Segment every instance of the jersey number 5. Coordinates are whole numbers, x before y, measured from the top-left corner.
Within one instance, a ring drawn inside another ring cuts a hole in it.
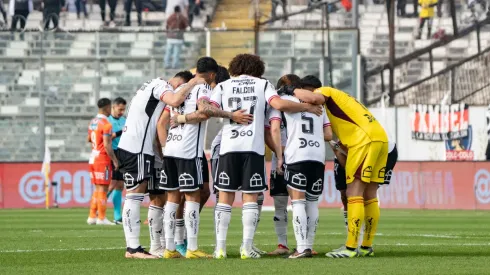
[[[302,132],[305,134],[312,134],[314,133],[313,118],[307,116],[303,114],[302,113],[301,118],[304,122],[302,124]]]
[[[232,109],[231,112],[234,112],[242,109],[242,100],[240,97],[230,97],[228,100],[228,107]],[[257,105],[257,97],[255,96],[247,96],[243,98],[244,101],[250,101],[252,102],[251,105],[249,112],[252,116],[254,114],[256,103]],[[237,123],[230,119],[230,124],[237,124]],[[236,103],[236,108],[234,108],[234,106]]]

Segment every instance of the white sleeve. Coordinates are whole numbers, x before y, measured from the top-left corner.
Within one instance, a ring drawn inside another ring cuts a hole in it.
[[[326,127],[331,125],[330,121],[328,117],[324,108],[323,109],[323,127]]]
[[[213,91],[210,102],[218,108],[222,109],[221,108],[222,99],[223,89],[222,84],[216,86]]]
[[[268,81],[266,81],[265,92],[265,98],[268,104],[270,104],[270,101],[275,98],[280,98],[275,90],[274,86]]]
[[[210,99],[211,94],[210,87],[206,85],[202,85],[202,87],[200,87],[197,97],[198,101],[200,99],[205,99],[209,101]]]
[[[174,91],[172,86],[167,82],[166,81],[162,81],[156,85],[155,86],[153,89],[153,95],[154,97],[159,99],[162,100],[164,95],[168,92],[172,92]]]
[[[269,109],[267,119],[265,119],[265,126],[270,128],[271,122],[272,120],[276,120],[280,121],[282,120],[281,113],[281,112],[275,109],[270,106],[269,105]]]

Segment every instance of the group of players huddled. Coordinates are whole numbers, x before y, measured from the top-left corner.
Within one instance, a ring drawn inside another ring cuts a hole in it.
[[[379,184],[388,184],[397,159],[397,151],[384,129],[368,109],[345,92],[329,87],[323,87],[319,79],[310,75],[303,78],[291,74],[281,77],[276,88],[263,77],[265,66],[259,56],[239,53],[230,63],[228,69],[221,67],[211,56],[198,59],[195,74],[184,70],[168,80],[157,78],[144,83],[131,100],[126,120],[123,116],[126,102],[120,97],[112,102],[108,99],[98,100],[99,114],[90,122],[88,140],[93,147],[89,164],[92,181],[96,186],[87,223],[109,225],[122,222],[127,246],[125,258],[227,258],[226,239],[236,192],[241,191],[243,206],[242,216],[243,238],[240,253],[242,259],[259,258],[266,253],[253,245],[254,235],[259,222],[264,193],[268,189],[265,172],[265,144],[273,151],[270,179],[270,194],[273,198],[275,210],[274,221],[279,246],[268,255],[285,255],[289,258],[306,258],[316,254],[313,248],[319,213],[317,201],[323,190],[325,166],[325,141],[336,155],[334,170],[337,189],[341,192],[347,235],[346,245],[325,254],[331,258],[344,258],[374,256],[373,243],[380,215],[377,193]],[[223,118],[223,127],[212,143],[211,154],[212,190],[216,193],[217,201],[214,211],[216,246],[212,256],[198,249],[198,236],[200,221],[200,212],[210,195],[208,162],[204,153],[205,121],[211,117]],[[151,243],[149,253],[140,246],[140,207],[146,193],[150,196],[148,219]],[[291,201],[296,249],[290,251],[287,243],[288,197]],[[115,223],[110,222],[105,216],[107,191],[114,193]],[[121,192],[123,181],[127,193],[121,216]],[[333,133],[339,139],[333,142]],[[113,183],[108,191],[112,174]]]

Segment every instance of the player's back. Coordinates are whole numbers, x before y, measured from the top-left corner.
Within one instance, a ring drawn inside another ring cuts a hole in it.
[[[325,147],[323,131],[326,113],[321,116],[305,112],[291,113],[283,112],[283,117],[282,119],[286,129],[287,137],[287,143],[284,152],[286,165],[308,161],[316,161],[322,163],[325,161]],[[299,103],[300,101],[295,97],[286,95],[281,97],[283,99]]]
[[[268,102],[278,95],[269,81],[251,76],[242,75],[242,76],[232,78],[219,84],[215,89],[212,98],[212,102],[219,106],[224,110],[230,112],[234,112],[238,110],[245,110],[254,116],[252,123],[245,125],[238,124],[231,120],[225,119],[222,134],[222,140],[220,151],[220,156],[230,152],[249,152],[264,155],[265,151],[264,138],[265,113]]]
[[[314,91],[316,93],[320,93],[327,97],[325,104],[328,116],[332,124],[332,130],[346,147],[350,147],[363,145],[373,141],[378,141],[387,142],[387,136],[382,126],[371,113],[368,109],[347,93],[330,87],[322,87]]]
[[[142,153],[154,156],[153,144],[152,144],[156,134],[156,125],[160,115],[166,105],[160,100],[166,92],[173,92],[172,86],[167,82],[159,78],[145,82],[142,86],[136,93],[131,100],[125,125],[121,137],[118,148],[133,153]]]
[[[99,113],[95,118],[92,119],[89,125],[89,132],[90,138],[92,145],[92,151],[89,162],[92,163],[98,162],[103,163],[110,163],[110,159],[105,149],[104,143],[103,139],[104,135],[111,135],[112,127],[106,116]]]
[[[184,159],[192,159],[198,157],[203,157],[202,152],[203,154],[204,133],[206,122],[201,122],[196,124],[182,124],[177,127],[171,128],[167,137],[167,144],[165,150],[165,156],[167,156]],[[177,112],[181,115],[189,114],[195,112],[198,108],[198,101],[201,99],[207,99],[208,101],[211,93],[211,89],[209,85],[205,84],[201,84],[195,86],[180,106],[172,109],[171,116],[174,116],[173,112]],[[175,92],[187,85],[185,84],[177,88]]]

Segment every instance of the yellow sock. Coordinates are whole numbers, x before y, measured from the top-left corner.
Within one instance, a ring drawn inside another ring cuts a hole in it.
[[[98,212],[98,219],[100,220],[104,220],[106,216],[106,211],[107,193],[105,192],[99,192],[97,204]]]
[[[378,204],[378,200],[379,199],[375,198],[364,202],[365,214],[365,230],[362,245],[366,247],[371,247],[375,236],[380,216],[380,209]]]
[[[94,191],[92,196],[90,204],[90,208],[89,217],[92,218],[96,218],[97,214],[97,206],[98,196],[98,192]]]
[[[364,204],[363,197],[359,196],[354,197],[348,197],[347,217],[348,223],[348,232],[346,244],[346,247],[353,248],[357,248],[360,230],[362,225],[362,221],[364,220]]]

